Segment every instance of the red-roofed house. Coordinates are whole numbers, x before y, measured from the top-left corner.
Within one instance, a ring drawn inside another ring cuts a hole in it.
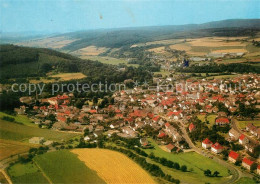
[[[230,122],[228,118],[220,117],[222,118],[218,118],[215,120],[215,124],[218,125],[225,125],[230,123]]]
[[[243,134],[241,134],[239,138],[239,143],[243,145],[247,144],[249,141],[247,137]]]
[[[170,126],[170,123],[168,121],[165,125],[166,129]]]
[[[249,170],[251,170],[251,168],[254,162],[249,159],[245,157],[242,162],[242,166]]]
[[[158,122],[160,118],[160,116],[157,116],[153,118],[154,123],[155,122]]]
[[[207,138],[203,141],[202,142],[202,147],[206,149],[210,148],[212,146],[212,142]]]
[[[229,154],[228,160],[233,163],[235,163],[238,159],[239,158],[239,154],[233,151],[232,150]]]
[[[189,126],[189,132],[191,132],[195,130],[195,126],[192,122]]]
[[[97,113],[97,110],[96,109],[92,109],[88,111],[93,114],[93,113]]]
[[[174,150],[175,146],[170,143],[170,144],[167,145],[166,148],[168,152],[172,152]]]
[[[160,131],[158,137],[158,138],[162,138],[166,136],[166,134],[162,131]]]
[[[219,152],[220,154],[223,150],[223,147],[217,142],[211,146],[211,151],[218,154]]]

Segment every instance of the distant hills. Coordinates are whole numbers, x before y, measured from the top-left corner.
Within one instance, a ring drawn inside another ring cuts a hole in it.
[[[249,36],[253,35],[260,30],[260,19],[236,19],[232,20],[217,21],[201,24],[176,25],[162,26],[140,27],[103,30],[85,31],[68,33],[58,36],[64,36],[73,39],[77,39],[77,40],[63,47],[64,50],[68,50],[73,51],[92,45],[99,47],[103,47],[116,48],[128,45],[145,42],[165,39],[184,38],[192,38],[208,36]]]
[[[63,37],[67,42],[58,50],[69,51],[74,51],[91,45],[99,47],[116,48],[132,45],[138,43],[142,43],[146,42],[166,39],[187,38],[195,38],[209,36],[253,36],[260,31],[260,19],[231,19],[229,20],[217,21],[200,24],[174,25],[158,26],[136,27],[123,28],[111,29],[103,29],[83,31],[72,32],[63,34],[58,34],[54,35],[49,34],[49,36],[43,35],[37,37],[35,34],[30,38],[28,34],[24,37],[18,37],[14,35],[8,35],[1,34],[0,41],[3,43],[11,43],[20,42],[21,45],[29,45],[27,44],[23,44],[30,39],[29,46],[40,47],[53,48],[51,44],[49,46],[48,44],[57,38],[60,42]],[[40,39],[45,45],[38,45]]]

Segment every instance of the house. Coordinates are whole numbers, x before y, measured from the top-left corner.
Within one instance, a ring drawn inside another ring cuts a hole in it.
[[[44,141],[44,137],[31,137],[33,138],[29,139],[29,143],[34,144],[42,144]]]
[[[161,138],[166,137],[166,134],[162,131],[160,131],[158,135],[158,138]]]
[[[258,143],[254,142],[249,142],[249,143],[245,145],[245,149],[250,152],[253,153],[255,149],[258,145]]]
[[[238,160],[239,156],[239,154],[233,151],[232,150],[229,154],[228,159],[230,162],[234,163]]]
[[[257,129],[258,128],[251,123],[248,123],[246,127],[246,130],[250,132],[250,133],[254,135],[256,133]]]
[[[239,139],[240,133],[233,128],[229,131],[229,135],[231,139],[231,140],[235,140],[235,141]]]
[[[172,152],[174,150],[175,146],[174,145],[170,143],[170,145],[169,143],[166,147],[166,149],[168,152]]]
[[[251,168],[254,162],[249,159],[245,157],[242,162],[242,166],[249,170],[251,170]]]
[[[202,142],[202,147],[205,149],[211,148],[212,144],[212,142],[207,138],[203,141]]]
[[[243,145],[248,144],[249,143],[249,139],[243,134],[241,134],[239,138],[239,143]]]
[[[260,165],[258,165],[257,170],[257,174],[260,175]]]
[[[148,146],[149,143],[146,138],[141,138],[140,141],[141,145],[144,147]]]
[[[189,126],[189,132],[193,132],[195,130],[195,126],[192,122]]]
[[[217,142],[211,146],[211,151],[217,154],[222,152],[223,151],[223,147]]]
[[[218,125],[225,125],[230,124],[230,123],[229,119],[224,117],[219,117],[221,118],[217,118],[215,121],[215,124]]]
[[[84,141],[89,141],[91,139],[90,136],[85,136],[84,139]]]

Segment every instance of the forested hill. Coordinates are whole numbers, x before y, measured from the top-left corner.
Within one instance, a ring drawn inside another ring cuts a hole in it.
[[[63,53],[48,49],[38,48],[23,47],[12,45],[0,45],[0,65],[1,69],[0,78],[0,83],[5,83],[9,80],[16,79],[27,79],[30,77],[45,77],[49,72],[64,73],[77,72],[81,72],[86,75],[88,80],[93,81],[123,82],[126,79],[131,79],[147,80],[151,79],[151,74],[143,68],[134,69],[130,67],[126,67],[125,71],[120,71],[117,66],[109,65],[105,64],[95,61],[87,60],[83,60],[68,54]]]
[[[178,25],[166,26],[152,26],[148,27],[126,28],[110,29],[85,31],[75,32],[59,35],[56,36],[63,36],[72,39],[77,40],[63,47],[62,49],[67,50],[73,51],[92,45],[99,47],[119,48],[126,45],[130,45],[138,43],[146,42],[165,39],[186,38],[193,38],[209,36],[251,36],[255,34],[260,31],[260,19],[235,19],[231,20],[218,21],[201,24]]]

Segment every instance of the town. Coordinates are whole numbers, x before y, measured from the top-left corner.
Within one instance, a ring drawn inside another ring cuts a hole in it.
[[[141,86],[123,91],[118,91],[113,94],[110,100],[106,99],[106,104],[102,107],[96,102],[85,102],[80,109],[70,104],[77,100],[73,93],[63,94],[48,98],[40,99],[36,106],[32,97],[23,97],[19,99],[26,104],[14,110],[19,114],[28,114],[31,120],[41,128],[46,129],[46,128],[55,130],[81,133],[85,142],[93,143],[98,142],[98,137],[104,135],[110,137],[114,134],[123,138],[138,138],[143,148],[150,149],[151,147],[149,140],[152,139],[160,145],[164,146],[165,151],[174,153],[185,152],[193,150],[207,157],[211,158],[215,157],[229,163],[235,164],[238,168],[241,166],[250,173],[260,174],[259,150],[260,128],[251,123],[259,116],[250,107],[259,108],[259,75],[247,74],[230,79],[198,80],[190,79],[177,81],[181,84],[170,91],[165,91],[162,89],[152,90]],[[32,137],[28,142],[47,145],[53,144],[52,140],[46,140],[42,137]],[[223,84],[232,84],[243,83],[242,91],[232,91],[223,88]],[[239,121],[246,120],[245,129],[241,127]],[[155,80],[170,80],[161,78]]]

